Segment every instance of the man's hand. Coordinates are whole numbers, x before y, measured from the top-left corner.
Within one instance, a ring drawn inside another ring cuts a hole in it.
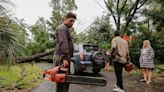
[[[112,48],[111,51],[110,55],[111,55],[112,58],[116,58],[115,57],[117,53],[116,48]]]
[[[105,69],[106,71],[109,70],[109,63],[108,61],[105,65],[104,71]]]

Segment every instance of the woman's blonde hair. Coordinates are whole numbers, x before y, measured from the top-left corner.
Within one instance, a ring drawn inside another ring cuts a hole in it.
[[[147,44],[147,48],[151,47],[151,44],[149,40],[144,40],[143,43],[143,49],[144,47],[145,49],[144,44]]]

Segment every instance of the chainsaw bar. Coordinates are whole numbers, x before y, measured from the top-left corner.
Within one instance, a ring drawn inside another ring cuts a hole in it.
[[[76,84],[90,85],[99,86],[105,86],[107,83],[105,79],[101,77],[96,77],[84,76],[70,75],[66,75],[66,82]]]

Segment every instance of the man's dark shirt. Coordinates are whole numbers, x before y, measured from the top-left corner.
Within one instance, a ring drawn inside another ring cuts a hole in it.
[[[57,27],[55,37],[56,35],[56,41],[57,45],[56,43],[55,55],[58,55],[64,57],[62,58],[67,58],[73,56],[73,51],[74,49],[72,39],[69,32],[69,28],[64,24],[62,24]]]

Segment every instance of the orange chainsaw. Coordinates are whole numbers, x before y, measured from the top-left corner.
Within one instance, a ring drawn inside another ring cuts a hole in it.
[[[104,78],[100,77],[85,76],[71,75],[67,74],[68,68],[63,67],[61,66],[57,66],[50,70],[45,70],[43,74],[44,79],[50,81],[58,83],[70,83],[77,84],[90,85],[101,86],[105,86],[107,82],[106,81]]]

